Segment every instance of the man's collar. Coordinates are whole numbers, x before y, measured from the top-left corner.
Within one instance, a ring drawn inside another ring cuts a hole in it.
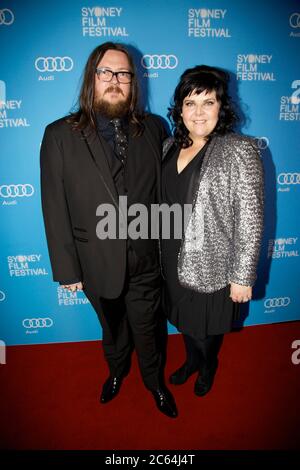
[[[97,126],[100,131],[106,130],[110,125],[110,119],[105,116],[99,113],[96,114]]]
[[[98,112],[97,114],[96,112],[96,118],[98,127],[100,130],[104,130],[108,128],[111,124],[111,119],[110,119],[107,117]],[[128,118],[127,116],[121,118],[120,117],[123,128],[127,129],[129,125]]]

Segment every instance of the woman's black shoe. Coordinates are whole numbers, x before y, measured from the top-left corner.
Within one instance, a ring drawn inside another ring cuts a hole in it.
[[[199,368],[189,366],[186,362],[169,377],[169,382],[174,385],[180,385],[185,383],[191,375],[195,373],[198,369]]]
[[[212,387],[218,365],[218,361],[207,371],[205,371],[201,374],[200,372],[196,380],[194,387],[194,393],[198,396],[203,396],[207,394],[210,390]]]

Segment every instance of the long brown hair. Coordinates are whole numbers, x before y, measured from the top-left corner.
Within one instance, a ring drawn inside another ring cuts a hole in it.
[[[131,56],[127,50],[122,44],[110,42],[106,42],[93,50],[88,59],[85,67],[83,80],[80,92],[79,99],[78,110],[70,114],[67,120],[72,126],[73,130],[82,130],[89,124],[95,129],[95,120],[93,108],[94,103],[95,77],[96,68],[106,52],[109,50],[114,50],[122,52],[126,55],[132,72],[134,73],[131,84],[131,100],[129,110],[129,120],[135,127],[135,135],[140,135],[143,131],[144,127],[142,122],[144,115],[138,108],[139,91],[134,62]]]

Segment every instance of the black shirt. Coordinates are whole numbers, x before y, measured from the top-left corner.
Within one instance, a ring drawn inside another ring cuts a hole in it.
[[[170,150],[171,154],[163,163],[162,176],[162,201],[170,206],[174,204],[179,204],[182,209],[182,215],[184,212],[184,204],[193,204],[194,191],[189,191],[191,182],[195,175],[199,175],[207,145],[207,143],[186,166],[179,174],[177,168],[177,163],[180,151],[180,148]],[[170,240],[162,240],[163,247],[178,252],[182,240],[174,237],[174,218],[171,212],[170,236]],[[182,234],[184,229],[183,223],[184,221],[182,217]]]
[[[98,113],[96,117],[97,117],[97,130],[99,134],[109,145],[113,152],[109,151],[105,152],[108,163],[115,185],[117,192],[119,196],[127,194],[128,190],[127,176],[126,167],[126,161],[124,165],[119,158],[115,150],[115,132],[114,127],[110,120]],[[126,118],[121,119],[123,129],[128,141],[129,128],[129,124]]]

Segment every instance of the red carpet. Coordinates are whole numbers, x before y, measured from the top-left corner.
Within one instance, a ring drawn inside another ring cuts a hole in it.
[[[135,358],[130,374],[125,380],[119,396],[109,404],[99,405],[98,399],[102,384],[107,375],[100,342],[91,342],[11,347],[7,348],[7,365],[0,365],[1,394],[0,409],[1,428],[0,435],[0,446],[4,449],[137,449],[296,449],[300,447],[300,365],[294,365],[291,360],[292,351],[291,344],[296,339],[300,340],[300,321],[246,328],[240,332],[226,335],[220,357],[220,365],[213,389],[206,397],[198,398],[193,393],[193,377],[182,387],[169,386],[176,398],[180,416],[174,421],[160,414],[156,409],[151,395],[143,387]],[[169,336],[167,375],[183,362],[183,347],[180,335]]]

